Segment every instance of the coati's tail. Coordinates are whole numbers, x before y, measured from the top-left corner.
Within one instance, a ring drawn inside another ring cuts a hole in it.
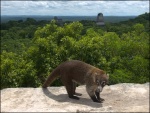
[[[59,69],[57,68],[53,70],[51,74],[50,74],[45,82],[42,87],[44,88],[48,87],[48,85],[52,83],[54,80],[60,76]]]

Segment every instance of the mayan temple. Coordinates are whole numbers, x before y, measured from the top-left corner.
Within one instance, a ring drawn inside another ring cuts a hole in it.
[[[104,26],[105,25],[103,15],[102,13],[98,13],[96,23],[97,25]]]

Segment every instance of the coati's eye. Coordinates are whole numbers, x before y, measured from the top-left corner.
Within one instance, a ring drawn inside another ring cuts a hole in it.
[[[104,81],[101,82],[102,87],[104,87],[106,84],[106,82]]]

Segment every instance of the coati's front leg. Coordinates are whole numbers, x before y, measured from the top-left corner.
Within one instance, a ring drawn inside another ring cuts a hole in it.
[[[95,91],[94,88],[86,86],[87,93],[88,93],[91,98],[94,102],[99,102],[100,104],[101,101],[97,99],[95,95]]]
[[[98,100],[100,100],[100,93],[96,91],[95,90],[95,94]]]
[[[100,92],[95,91],[95,94],[97,98],[100,102],[104,101],[104,99],[102,98],[100,98]]]

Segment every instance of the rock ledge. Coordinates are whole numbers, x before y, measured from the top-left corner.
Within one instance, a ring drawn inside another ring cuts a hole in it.
[[[64,87],[48,87],[47,89],[37,88],[9,88],[1,90],[1,112],[149,112],[149,83],[141,84],[125,83],[121,83],[123,84],[118,84],[114,85],[106,86],[100,96],[106,100],[102,103],[98,103],[92,102],[92,101],[86,92],[84,84],[83,86],[81,86],[77,87],[77,92],[83,93],[81,97],[80,95],[80,100],[75,100],[68,98],[66,91]]]

